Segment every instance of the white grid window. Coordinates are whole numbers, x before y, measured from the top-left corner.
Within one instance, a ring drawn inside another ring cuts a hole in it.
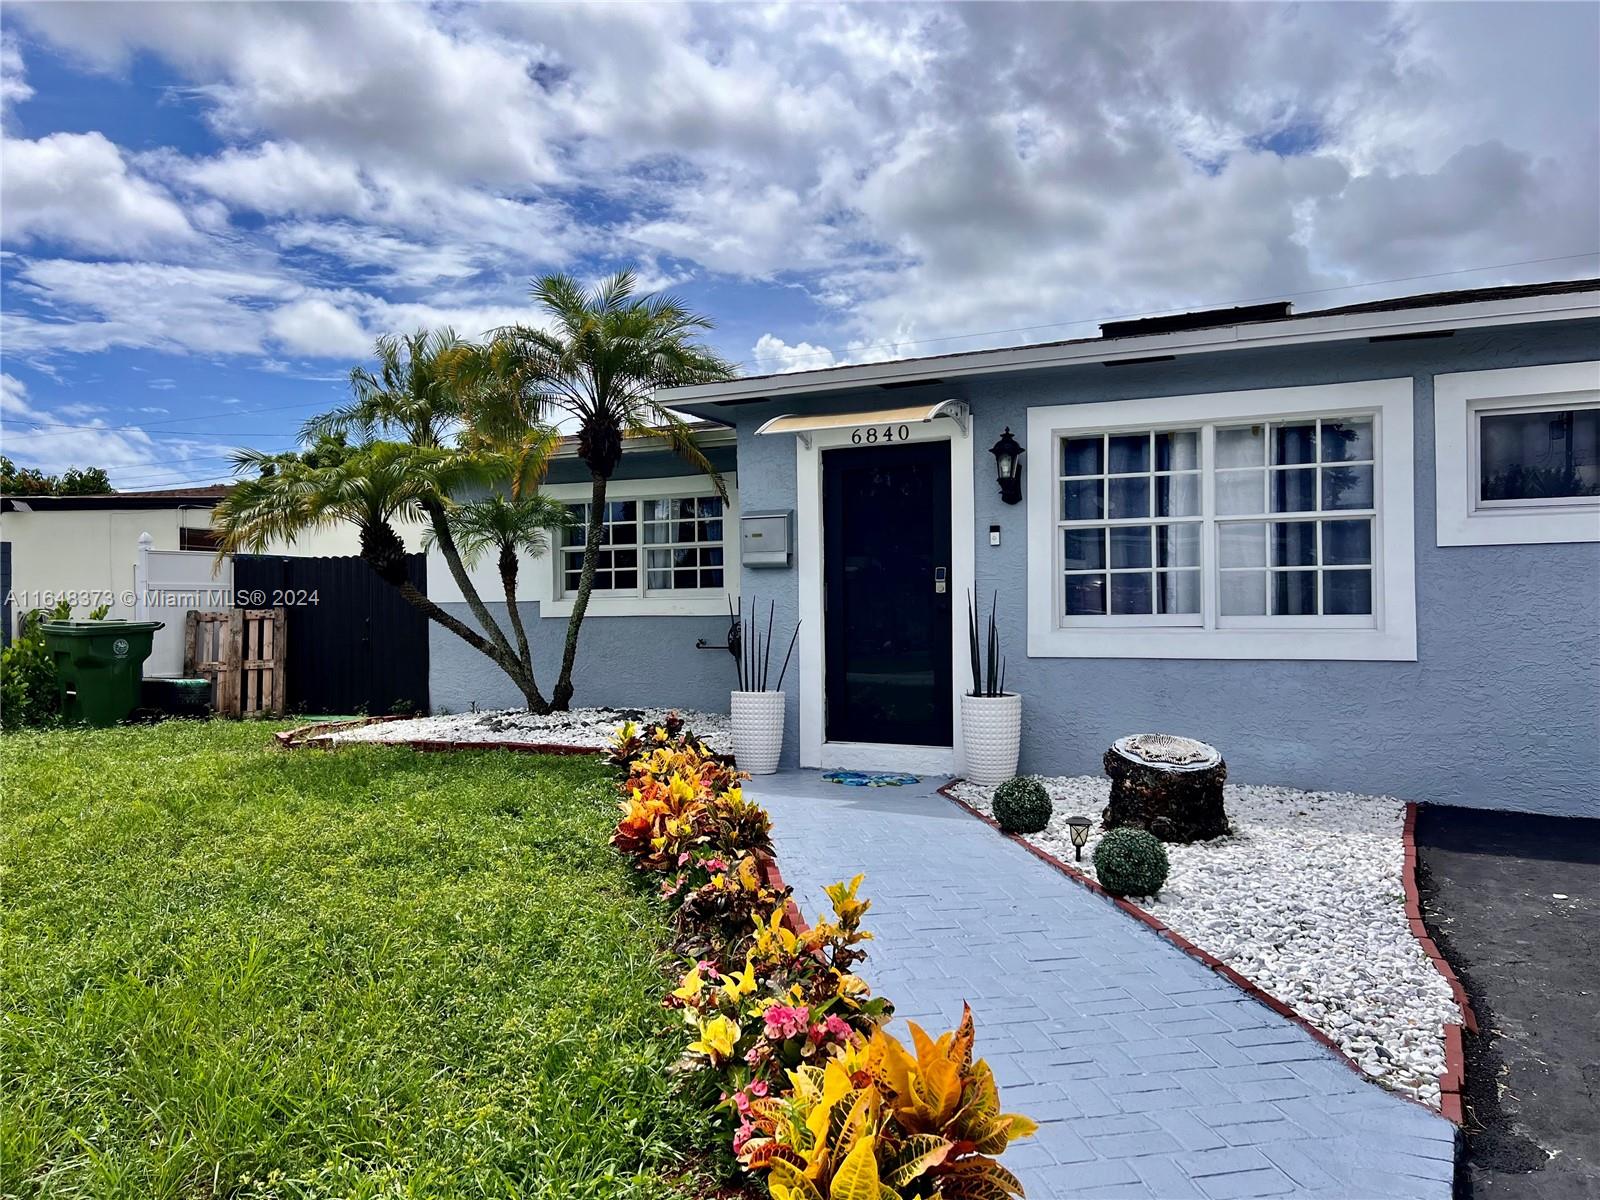
[[[724,582],[724,528],[722,499],[715,496],[608,501],[593,588],[610,595],[657,595],[722,589]],[[562,536],[561,587],[564,596],[576,593],[581,575],[589,504],[568,505],[575,524]]]
[[[1369,617],[1373,611],[1373,552],[1375,448],[1371,418],[1320,418],[1220,427],[1215,430],[1215,484],[1220,615],[1224,617],[1283,616]]]
[[[1028,654],[1032,657],[1174,659],[1416,661],[1413,428],[1417,384],[1411,377],[1035,406],[1027,409],[1028,440],[1047,467],[1026,477]]]
[[[1057,443],[1057,620],[1063,627],[1280,625],[1308,619],[1325,626],[1370,625],[1374,611],[1377,458],[1374,417],[1365,414],[1208,424],[1192,428],[1140,429],[1061,435]]]
[[[1200,436],[1197,430],[1147,430],[1062,438],[1060,445],[1060,534],[1063,616],[1132,618],[1146,622],[1197,623],[1201,612],[1201,499]]]

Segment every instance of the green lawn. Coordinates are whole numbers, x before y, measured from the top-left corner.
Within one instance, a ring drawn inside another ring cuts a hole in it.
[[[661,1034],[663,917],[605,842],[614,814],[612,787],[596,760],[483,753],[440,755],[389,749],[284,752],[270,747],[272,724],[173,722],[153,727],[8,735],[0,743],[0,1193],[6,1196],[245,1197],[356,1196],[671,1196],[695,1189],[679,1179],[678,1150],[700,1138],[698,1107],[674,1095],[665,1070],[679,1047]]]

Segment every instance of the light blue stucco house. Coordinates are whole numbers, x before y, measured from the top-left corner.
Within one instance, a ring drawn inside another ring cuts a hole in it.
[[[1222,748],[1237,781],[1396,794],[1418,800],[1600,817],[1600,280],[1438,293],[1296,314],[1285,304],[1105,324],[1096,338],[751,378],[670,393],[672,406],[706,423],[705,446],[730,486],[728,502],[669,455],[630,450],[611,490],[613,540],[583,637],[577,704],[667,704],[724,711],[736,677],[724,643],[729,602],[775,603],[780,632],[801,622],[797,670],[790,669],[786,758],[796,764],[960,773],[959,695],[967,686],[967,595],[998,611],[1009,688],[1024,695],[1023,771],[1097,774],[1104,749],[1120,734],[1154,729],[1199,737]],[[517,694],[481,657],[434,629],[433,701],[450,709],[516,704]],[[550,673],[564,631],[571,548],[555,547],[529,573],[526,614]],[[1020,486],[1003,498],[994,453],[1007,431],[1022,449]],[[549,489],[577,504],[588,494],[580,463],[558,464]]]

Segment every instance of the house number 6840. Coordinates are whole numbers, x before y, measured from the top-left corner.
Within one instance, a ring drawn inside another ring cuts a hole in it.
[[[851,441],[854,445],[887,443],[909,440],[909,428],[907,424],[894,425],[859,427],[852,430]]]

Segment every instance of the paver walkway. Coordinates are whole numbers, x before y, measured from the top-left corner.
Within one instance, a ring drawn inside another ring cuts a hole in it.
[[[1206,1197],[1314,1196],[1344,1200],[1447,1200],[1452,1190],[1455,1130],[1448,1122],[1363,1080],[1298,1026],[1280,1017],[1151,932],[934,793],[940,779],[902,788],[857,788],[826,784],[814,770],[759,778],[748,789],[772,814],[780,867],[808,915],[826,907],[823,885],[865,871],[862,893],[874,902],[866,924],[876,934],[862,974],[907,1017],[936,1033],[955,1025],[964,999],[972,1004],[978,1026],[977,1052],[994,1066],[1005,1107],[1041,1121],[1040,1134],[1009,1149],[1004,1160],[1024,1181],[1030,1197]]]

